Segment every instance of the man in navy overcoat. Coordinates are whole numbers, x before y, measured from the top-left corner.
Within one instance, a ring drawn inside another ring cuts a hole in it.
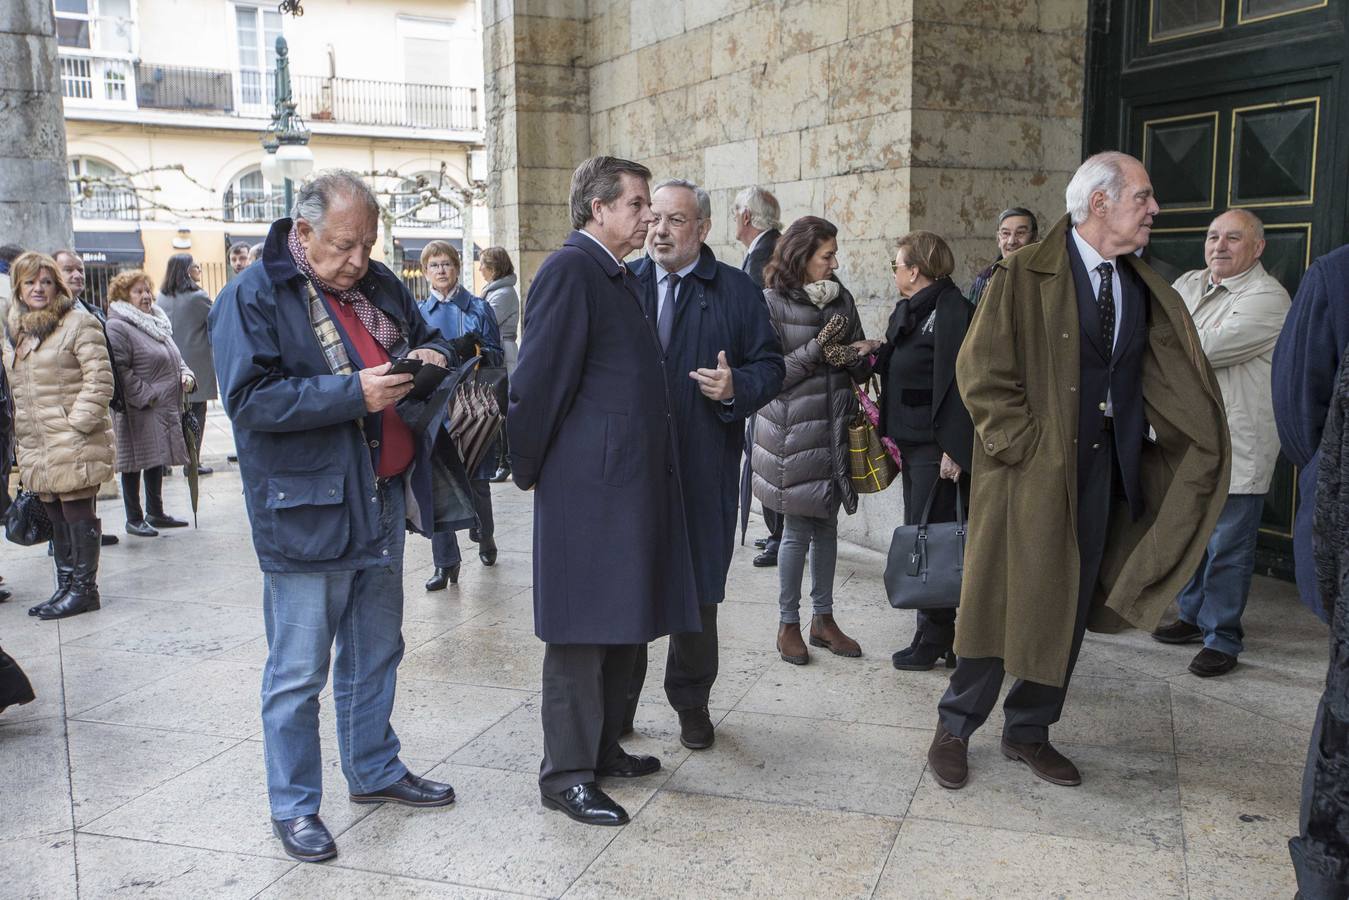
[[[647,255],[633,265],[664,353],[678,436],[681,481],[703,630],[671,635],[664,682],[667,699],[679,715],[681,742],[690,749],[705,749],[713,744],[714,732],[708,709],[709,694],[718,672],[716,613],[722,599],[733,551],[741,456],[743,452],[746,419],[780,392],[785,372],[781,348],[758,287],[745,272],[717,261],[704,242],[711,226],[711,202],[707,191],[683,179],[658,184],[651,204],[657,220],[647,234]],[[630,725],[646,672],[646,647],[641,648],[629,694],[628,721]]]
[[[536,634],[546,643],[542,687],[542,719],[545,746],[540,775],[542,804],[587,824],[618,825],[628,822],[627,812],[598,787],[597,777],[640,777],[660,770],[658,758],[626,754],[618,743],[637,647],[669,633],[699,630],[700,620],[680,491],[675,432],[664,361],[653,325],[644,313],[639,285],[621,259],[642,246],[651,220],[647,168],[606,156],[585,161],[573,175],[569,197],[574,231],[540,268],[530,288],[518,365],[512,380],[507,424],[513,479],[521,489],[534,489],[534,597]]]

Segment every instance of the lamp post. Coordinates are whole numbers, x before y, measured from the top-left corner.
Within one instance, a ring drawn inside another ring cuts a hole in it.
[[[314,157],[308,146],[310,134],[303,119],[296,113],[296,104],[292,95],[289,71],[288,46],[283,36],[276,39],[275,105],[273,117],[261,139],[261,144],[266,152],[261,167],[264,178],[272,185],[279,179],[284,181],[285,214],[290,215],[293,208],[293,182],[301,180],[314,168]]]

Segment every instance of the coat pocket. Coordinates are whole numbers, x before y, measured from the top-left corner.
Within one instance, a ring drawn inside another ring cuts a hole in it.
[[[350,513],[345,503],[343,474],[330,474],[281,476],[268,479],[266,506],[273,518],[273,538],[277,551],[286,558],[304,561],[319,561],[337,559],[345,553],[350,542]]]
[[[605,413],[605,429],[603,467],[602,477],[605,483],[612,486],[622,486],[628,481],[632,468],[629,462],[629,417],[625,413]]]

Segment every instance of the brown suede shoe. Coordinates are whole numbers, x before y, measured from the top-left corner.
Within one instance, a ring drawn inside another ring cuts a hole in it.
[[[780,623],[777,638],[777,650],[783,660],[794,665],[806,665],[809,660],[809,654],[806,646],[802,638],[799,623]]]
[[[842,632],[832,615],[817,615],[812,618],[809,641],[810,645],[829,649],[833,654],[848,657],[860,657],[862,652],[859,644]]]
[[[935,779],[942,787],[953,790],[962,788],[968,781],[968,741],[952,734],[939,722],[933,741],[928,752],[928,764]]]
[[[1075,765],[1048,742],[1024,743],[1016,743],[1004,737],[1001,743],[1001,750],[1007,758],[1025,762],[1037,776],[1051,783],[1064,786],[1076,786],[1081,784],[1082,779],[1079,771]]]

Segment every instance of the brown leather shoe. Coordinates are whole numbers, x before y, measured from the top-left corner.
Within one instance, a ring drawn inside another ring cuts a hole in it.
[[[1004,737],[1001,743],[1002,752],[1009,759],[1025,762],[1037,776],[1051,783],[1064,786],[1076,786],[1081,784],[1082,779],[1079,771],[1075,765],[1048,742],[1022,743],[1013,742]]]
[[[928,752],[928,764],[935,779],[942,787],[953,790],[962,788],[968,782],[968,741],[952,734],[939,722],[933,741]]]
[[[832,615],[817,615],[812,618],[809,641],[812,646],[827,648],[835,655],[854,658],[862,655],[860,645],[840,630]]]
[[[806,665],[809,660],[809,653],[801,635],[799,623],[780,623],[777,638],[777,649],[782,659],[787,662],[796,665]]]

